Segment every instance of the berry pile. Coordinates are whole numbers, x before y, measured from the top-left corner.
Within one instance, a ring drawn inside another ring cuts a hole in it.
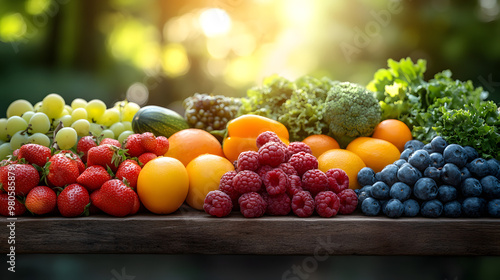
[[[498,160],[494,159],[485,160],[479,157],[477,151],[473,148],[468,146],[464,147],[456,144],[448,144],[442,137],[436,136],[430,143],[425,144],[417,140],[411,140],[407,142],[399,160],[385,167],[382,171],[375,173],[372,169],[365,167],[359,171],[357,178],[363,188],[357,190],[360,208],[365,215],[375,216],[381,213],[392,218],[404,216],[409,217],[420,215],[424,217],[481,217],[485,216],[500,217],[500,165]]]
[[[318,160],[312,155],[310,147],[301,142],[293,142],[286,146],[274,132],[267,131],[259,135],[256,140],[258,151],[245,151],[240,154],[236,163],[236,170],[225,173],[220,180],[219,189],[208,193],[205,199],[204,208],[205,212],[213,216],[220,217],[229,215],[232,210],[239,210],[246,218],[260,217],[265,214],[279,216],[287,215],[292,212],[298,217],[307,217],[316,212],[320,217],[332,217],[338,214],[349,214],[356,210],[358,200],[357,196],[353,190],[349,189],[349,178],[343,170],[337,169],[331,169],[325,172],[318,169]]]

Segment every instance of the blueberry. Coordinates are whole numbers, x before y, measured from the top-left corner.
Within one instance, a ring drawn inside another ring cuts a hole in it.
[[[463,147],[457,144],[450,144],[444,149],[443,154],[443,156],[446,163],[452,163],[456,165],[457,167],[461,168],[465,166],[467,162],[468,157]]]
[[[438,194],[438,188],[436,183],[433,179],[427,178],[423,177],[425,178],[420,178],[415,184],[413,189],[413,193],[415,197],[421,200],[432,200],[436,198]]]
[[[397,160],[393,163],[393,164],[397,166],[399,168],[405,163],[406,163],[408,162],[404,159],[399,159]]]
[[[398,170],[397,175],[398,180],[410,186],[410,187],[414,185],[416,181],[422,177],[422,174],[419,170],[408,163],[404,163]]]
[[[490,168],[491,174],[497,178],[500,179],[500,162],[498,160],[494,159],[490,159],[487,161]]]
[[[464,181],[461,185],[461,189],[463,197],[478,197],[482,194],[483,190],[481,183],[478,179],[474,178],[468,178],[464,180]]]
[[[421,171],[423,171],[430,165],[431,161],[430,157],[428,152],[422,149],[414,151],[409,157],[407,162],[411,164],[411,165],[415,167]]]
[[[492,199],[494,200],[490,200],[487,205],[488,214],[493,217],[497,217],[496,218],[500,217],[500,199]]]
[[[478,153],[476,149],[470,146],[465,146],[463,147],[467,156],[467,162],[469,162],[478,157],[479,157]]]
[[[443,205],[439,200],[435,199],[423,202],[421,208],[420,213],[421,211],[422,216],[431,218],[435,218],[440,217],[443,211]]]
[[[480,179],[488,175],[491,175],[490,165],[488,163],[484,158],[476,158],[467,164],[466,166],[469,170],[473,177]]]
[[[487,175],[489,176],[483,177],[480,181],[480,182],[483,188],[483,192],[486,197],[490,199],[496,199],[500,198],[500,180],[492,175]]]
[[[441,170],[435,167],[429,166],[424,171],[423,176],[426,177],[433,179],[436,183],[439,183],[440,181],[441,174]]]
[[[422,149],[424,145],[424,143],[418,140],[413,139],[406,142],[404,146],[404,149],[410,149],[414,151],[417,150]]]
[[[392,218],[396,218],[401,217],[404,211],[404,207],[402,202],[400,200],[396,199],[390,199],[386,204],[384,208],[384,212],[386,216]]]
[[[441,136],[437,136],[433,138],[430,143],[434,152],[443,153],[444,149],[446,148],[447,144],[446,140],[442,137]]]
[[[403,151],[400,156],[400,159],[408,160],[409,157],[414,150],[412,149],[407,149],[403,150]]]
[[[370,197],[371,195],[371,193],[372,185],[367,185],[363,187],[362,187],[359,192],[361,193],[362,192],[366,192]]]
[[[467,197],[462,203],[462,210],[466,217],[480,217],[484,215],[486,210],[486,202],[483,198],[475,197]]]
[[[456,200],[454,200],[444,204],[443,209],[443,214],[445,217],[456,218],[461,216],[462,212],[462,207],[461,203]]]
[[[375,177],[375,173],[372,169],[368,167],[364,167],[358,172],[357,177],[358,182],[361,186],[372,185],[376,182]]]
[[[464,167],[460,169],[461,181],[462,182],[466,179],[472,177],[472,175],[467,167]]]
[[[376,199],[382,200],[383,199],[388,199],[390,196],[390,187],[385,183],[381,181],[378,181],[374,183],[371,190],[371,196]]]
[[[388,186],[392,186],[394,183],[398,181],[397,177],[397,173],[399,168],[396,165],[392,164],[387,164],[380,172],[380,180],[387,184]]]
[[[440,153],[433,152],[435,153],[431,153],[429,156],[431,160],[430,165],[431,166],[438,168],[442,168],[443,167],[445,163],[443,155]]]
[[[417,216],[420,211],[420,207],[419,203],[416,200],[412,199],[408,199],[403,203],[404,209],[404,216],[411,217]]]
[[[362,203],[366,198],[371,197],[367,192],[361,191],[358,196],[358,206],[361,206]]]
[[[422,149],[423,150],[427,151],[429,154],[433,152],[434,152],[432,147],[430,143],[428,143],[424,145]]]
[[[444,203],[452,201],[457,199],[457,190],[455,187],[448,185],[442,185],[438,187],[438,193],[437,197],[440,201]]]
[[[402,182],[397,182],[391,186],[390,191],[390,197],[394,199],[397,199],[403,202],[410,198],[411,194],[411,188],[406,184]]]
[[[361,205],[361,209],[363,213],[364,214],[368,216],[376,216],[379,214],[381,207],[381,206],[378,200],[371,197],[368,197],[363,201]]]
[[[452,163],[446,163],[441,170],[441,178],[442,182],[449,185],[456,186],[460,185],[461,181],[461,175],[460,170],[458,166]]]

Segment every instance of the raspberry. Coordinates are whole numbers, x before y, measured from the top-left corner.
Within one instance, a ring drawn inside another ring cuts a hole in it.
[[[320,192],[323,191],[327,190],[328,186],[328,179],[325,173],[318,169],[312,169],[305,172],[302,177],[302,186],[304,190],[308,191],[314,196]]]
[[[315,204],[316,212],[322,217],[326,217],[326,218],[335,216],[338,212],[340,207],[340,200],[339,198],[334,192],[330,191],[322,191],[315,196]]]
[[[289,214],[291,210],[291,200],[289,196],[287,194],[283,193],[284,194],[274,195],[269,195],[263,196],[267,204],[267,206],[266,213],[270,215],[280,216],[284,216]]]
[[[282,163],[277,167],[283,170],[286,174],[290,176],[291,175],[298,175],[297,171],[295,170],[291,164],[287,163]]]
[[[263,180],[267,172],[273,170],[274,168],[268,165],[264,165],[260,167],[256,172],[258,173],[262,180]]]
[[[238,202],[240,207],[240,211],[244,217],[249,218],[259,217],[263,216],[266,211],[267,205],[264,199],[261,195],[256,192],[249,192],[240,196]]]
[[[339,193],[349,187],[349,178],[345,171],[341,169],[335,168],[334,169],[330,169],[325,173],[328,178],[328,190],[332,191],[338,194]]]
[[[293,213],[299,217],[308,217],[312,215],[315,209],[314,200],[310,193],[306,191],[299,191],[293,196],[291,206]]]
[[[233,206],[231,198],[225,193],[219,190],[215,190],[209,192],[205,198],[203,208],[205,212],[213,216],[219,217],[223,217],[229,215],[231,211]]]
[[[266,131],[262,133],[258,135],[258,136],[256,139],[256,144],[258,148],[262,147],[264,145],[269,142],[275,142],[280,143],[284,145],[284,144],[275,132],[271,131]]]
[[[287,150],[287,160],[294,154],[301,152],[305,152],[311,154],[312,154],[312,151],[310,147],[306,144],[302,142],[296,141],[297,142],[292,142],[288,145]]]
[[[233,179],[238,173],[235,171],[229,171],[222,175],[219,185],[219,190],[227,194],[231,199],[234,207],[238,205],[238,199],[240,195],[240,193],[234,189],[233,184]]]
[[[235,175],[232,181],[232,184],[235,190],[242,194],[250,192],[257,192],[261,189],[262,185],[262,181],[260,176],[256,173],[252,171],[246,170],[242,171],[241,171],[236,175]]]
[[[346,189],[337,194],[340,200],[340,204],[339,213],[342,214],[349,214],[355,211],[356,208],[358,203],[358,199],[356,193],[351,189]]]
[[[285,161],[286,151],[283,145],[280,144],[276,142],[269,142],[260,147],[258,151],[259,157],[259,163],[262,165],[269,165],[272,167],[277,167],[277,166]]]
[[[267,172],[264,178],[263,182],[269,195],[275,195],[282,194],[286,193],[287,186],[289,185],[289,180],[287,174],[282,170],[278,168],[272,170]]]
[[[299,176],[302,176],[307,170],[316,169],[318,168],[318,160],[311,154],[303,152],[298,152],[300,153],[293,154],[289,160],[288,163],[292,165],[297,172]]]
[[[290,175],[289,178],[289,183],[286,192],[290,197],[293,197],[297,192],[302,191],[303,191],[301,178],[297,175]]]
[[[238,171],[248,170],[252,171],[256,171],[260,166],[258,156],[260,155],[256,152],[254,151],[244,151],[239,154],[237,162],[237,167]]]

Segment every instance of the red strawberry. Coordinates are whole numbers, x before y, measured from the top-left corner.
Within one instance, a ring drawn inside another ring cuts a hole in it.
[[[101,212],[101,210],[95,205],[95,201],[98,199],[100,199],[99,193],[99,189],[95,191],[93,191],[90,195],[90,199],[91,203],[89,209],[89,213],[90,215],[95,214],[97,214]]]
[[[20,147],[18,156],[19,158],[23,158],[29,163],[38,165],[39,167],[43,167],[51,156],[51,152],[50,148],[37,144],[25,144]]]
[[[41,215],[46,214],[51,212],[55,209],[56,205],[57,196],[54,190],[46,186],[37,186],[30,191],[27,196],[25,202],[26,207],[30,212],[34,214]]]
[[[79,170],[77,157],[71,153],[60,152],[52,156],[47,164],[48,164],[48,168],[45,169],[48,170],[47,177],[48,182],[52,185],[56,187],[62,187],[66,185],[76,183],[77,178],[80,174]]]
[[[15,158],[19,158],[19,152],[20,150],[19,149],[15,149],[12,153],[13,157]]]
[[[60,152],[69,153],[75,156],[73,158],[76,160],[78,167],[80,175],[85,169],[85,165],[82,160],[76,153],[71,150],[63,150]]]
[[[110,138],[105,138],[98,144],[101,145],[108,144],[113,145],[117,147],[121,148],[121,144],[118,140]]]
[[[135,189],[137,185],[137,181],[141,168],[138,163],[134,160],[128,160],[125,161],[120,164],[116,174],[116,179],[122,180],[126,179],[128,183],[131,188]]]
[[[63,190],[57,197],[57,207],[62,216],[67,217],[76,217],[82,215],[87,215],[88,209],[90,205],[90,197],[88,191],[84,187],[79,184],[75,183],[67,186]]]
[[[80,154],[82,160],[85,162],[87,161],[87,153],[90,148],[98,146],[97,145],[95,138],[96,137],[90,136],[84,136],[78,141],[77,146],[77,153]]]
[[[105,168],[99,165],[93,165],[95,166],[90,166],[83,172],[79,175],[77,179],[77,183],[82,185],[90,192],[99,189],[104,183],[112,178]]]
[[[153,159],[157,157],[158,156],[154,153],[148,152],[149,153],[144,153],[139,156],[138,159],[139,164],[141,164],[143,166],[148,162]]]
[[[141,134],[132,134],[127,137],[127,138],[124,143],[124,147],[127,151],[130,157],[137,157],[146,152],[144,148],[142,147],[141,142]]]
[[[159,136],[155,138],[157,143],[156,148],[154,152],[157,156],[163,156],[168,151],[169,147],[169,142],[166,136]]]
[[[93,197],[94,199],[93,203],[100,209],[104,212],[110,215],[114,216],[121,217],[136,213],[138,210],[138,198],[137,193],[127,186],[121,180],[113,179],[106,182],[97,192]]]
[[[18,199],[14,197],[16,196],[11,196],[7,193],[0,193],[0,215],[4,216],[9,217],[19,216],[25,213],[26,209],[25,205],[18,201]]]
[[[20,195],[24,196],[28,194],[30,190],[37,186],[40,180],[40,176],[38,172],[35,167],[30,164],[9,164],[11,165],[4,166],[0,168],[0,186],[4,191],[8,192],[12,192],[16,195]]]
[[[145,132],[141,134],[141,145],[147,153],[148,152],[154,152],[157,146],[156,138],[154,134],[150,132]]]
[[[116,172],[118,166],[122,160],[122,154],[121,149],[113,145],[104,144],[99,146],[91,148],[88,152],[87,159],[87,166],[99,165],[106,168],[109,166],[113,172]]]

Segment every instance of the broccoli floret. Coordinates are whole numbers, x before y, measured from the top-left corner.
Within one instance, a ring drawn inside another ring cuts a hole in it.
[[[329,134],[337,140],[342,148],[346,147],[348,143],[358,137],[371,135],[375,127],[381,120],[381,108],[378,101],[375,97],[373,92],[360,85],[348,82],[342,82],[340,83],[335,83],[329,91],[325,102],[324,119],[329,125]]]

